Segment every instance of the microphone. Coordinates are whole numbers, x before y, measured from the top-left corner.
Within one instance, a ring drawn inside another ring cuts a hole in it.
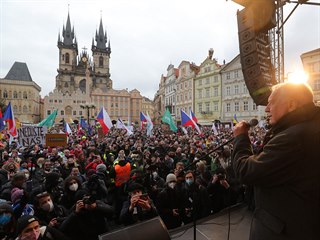
[[[254,126],[258,125],[259,121],[256,119],[255,118],[251,119],[249,122],[247,121],[244,123],[248,126],[246,127],[256,127]]]

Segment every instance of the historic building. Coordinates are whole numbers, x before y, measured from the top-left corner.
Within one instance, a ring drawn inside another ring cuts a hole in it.
[[[238,55],[222,68],[220,72],[222,80],[222,102],[221,117],[220,121],[225,122],[231,122],[235,114],[238,121],[243,120],[249,120],[255,118],[262,120],[265,115],[264,111],[265,107],[261,106],[256,106],[251,97],[246,86],[242,72],[240,60],[240,55]]]
[[[147,114],[147,112],[153,121],[155,116],[154,111],[154,105],[153,101],[146,97],[143,97],[142,100],[142,112]]]
[[[178,67],[179,71],[179,75],[176,81],[176,106],[177,116],[176,120],[181,122],[181,109],[188,113],[190,112],[191,111],[189,110],[194,108],[193,103],[193,86],[194,78],[198,72],[199,71],[199,67],[194,64],[187,61],[182,61]]]
[[[142,97],[139,91],[135,89],[129,92],[127,89],[119,90],[113,89],[113,83],[110,77],[110,62],[111,47],[102,23],[102,18],[100,21],[99,28],[96,32],[91,47],[92,54],[91,57],[85,47],[79,55],[77,41],[74,29],[71,25],[69,13],[68,15],[66,25],[63,26],[62,35],[58,34],[59,62],[58,73],[56,77],[56,84],[55,89],[46,96],[44,101],[45,117],[55,109],[58,109],[57,121],[63,119],[72,121],[81,117],[88,118],[92,121],[96,116],[102,106],[105,108],[112,120],[116,120],[118,117],[130,121],[135,122],[139,121],[139,116],[142,106]]]
[[[313,90],[314,94],[314,100],[316,104],[320,106],[320,48],[304,53],[301,55],[301,59],[303,64],[304,70],[308,75],[309,77],[308,82]]]
[[[212,120],[220,120],[221,108],[221,76],[220,74],[221,66],[213,56],[213,49],[210,49],[207,58],[201,63],[199,72],[196,76],[194,80],[194,112],[197,117],[200,124],[208,125],[212,125]]]
[[[33,81],[26,63],[19,62],[15,62],[4,79],[0,79],[0,95],[5,101],[6,106],[10,101],[14,114],[15,118],[22,123],[38,123],[40,120],[40,108],[41,104],[40,99],[41,99],[40,95],[41,87]]]
[[[166,79],[164,83],[164,88],[165,92],[164,97],[165,95],[165,108],[168,108],[170,112],[174,119],[176,119],[176,113],[177,115],[176,106],[176,81],[179,75],[179,70],[176,68],[174,68],[174,65],[170,64],[167,69],[167,74]]]
[[[162,116],[165,110],[165,106],[164,101],[165,97],[164,96],[165,90],[164,86],[165,86],[166,77],[162,75],[161,76],[159,86],[159,88],[156,93],[153,101],[154,107],[154,116],[155,124],[160,124]]]

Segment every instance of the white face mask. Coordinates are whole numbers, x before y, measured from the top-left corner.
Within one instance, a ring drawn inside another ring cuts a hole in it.
[[[44,204],[43,204],[41,208],[45,211],[50,212],[52,212],[54,208],[53,202],[51,201],[48,202]]]
[[[157,178],[158,177],[158,173],[156,172],[152,172],[152,174],[153,178]]]
[[[170,182],[169,184],[168,182],[168,187],[172,189],[174,189],[174,188],[176,184],[176,182]]]
[[[29,174],[25,174],[26,179],[28,180],[30,176]]]
[[[69,186],[69,190],[74,192],[78,190],[78,183],[73,183],[73,184]]]

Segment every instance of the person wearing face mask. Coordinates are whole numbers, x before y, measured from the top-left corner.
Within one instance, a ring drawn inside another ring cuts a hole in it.
[[[40,225],[40,221],[35,216],[25,215],[18,219],[17,226],[17,236],[16,240],[51,240],[55,239],[64,240],[68,240],[68,238],[61,232],[60,231],[49,226],[44,225]]]
[[[175,188],[177,181],[177,179],[175,175],[171,173],[169,173],[166,178],[166,183],[165,187],[158,195],[156,202],[156,206],[159,214],[168,229],[172,229],[181,226],[182,222],[182,217],[181,213],[185,212],[184,211],[184,205],[183,200],[176,190]]]
[[[0,239],[3,240],[12,240],[14,239],[15,231],[16,220],[15,219],[12,207],[9,204],[5,203],[0,203]]]
[[[76,176],[70,176],[64,180],[64,192],[60,203],[67,209],[71,209],[72,206],[76,203],[76,199],[75,197],[78,190],[82,189],[82,186],[80,181],[78,177]]]
[[[211,211],[210,202],[209,196],[207,191],[206,188],[201,185],[198,184],[195,180],[195,175],[193,171],[189,170],[190,171],[187,171],[185,175],[186,189],[185,201],[186,203],[184,219],[183,220],[185,224],[191,222],[194,216],[197,220],[198,219],[205,217],[209,215]]]
[[[151,165],[146,169],[149,173],[149,177],[146,178],[146,183],[145,185],[147,188],[148,193],[151,199],[154,201],[156,200],[157,196],[161,190],[165,187],[165,183],[164,179],[160,177],[157,166],[154,164],[152,165]]]
[[[41,224],[47,225],[51,227],[54,227],[58,228],[62,221],[66,218],[67,214],[67,210],[62,206],[54,203],[49,193],[45,192],[43,192],[36,195],[36,200],[34,205],[35,207],[35,214],[39,219]]]

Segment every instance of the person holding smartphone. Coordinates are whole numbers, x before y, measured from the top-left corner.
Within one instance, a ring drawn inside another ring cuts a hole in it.
[[[128,188],[129,196],[129,200],[125,201],[122,208],[120,215],[120,220],[123,224],[128,225],[136,223],[142,221],[150,219],[158,215],[157,211],[152,201],[147,194],[143,194],[144,189],[142,185],[134,182],[130,184]]]

